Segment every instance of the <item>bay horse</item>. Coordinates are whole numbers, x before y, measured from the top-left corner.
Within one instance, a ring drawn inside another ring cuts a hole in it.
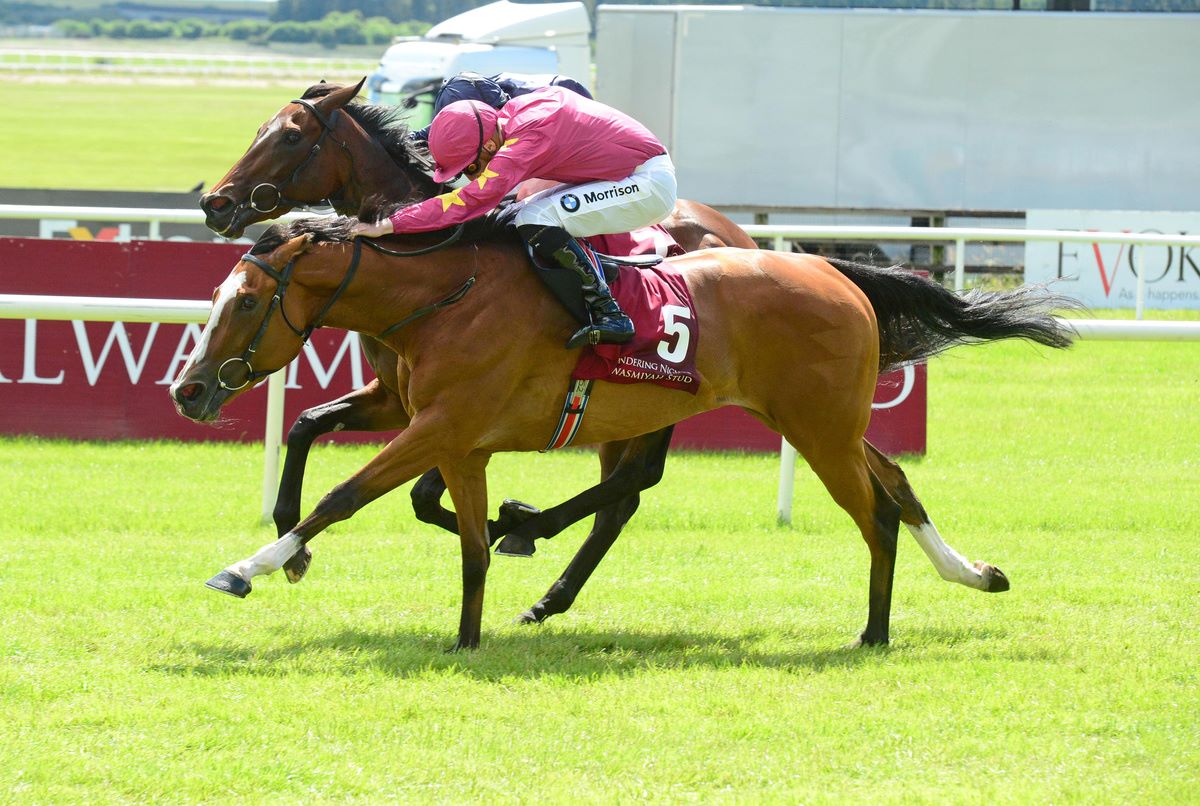
[[[431,179],[428,158],[410,139],[399,109],[356,102],[362,81],[356,85],[316,84],[281,109],[261,127],[247,151],[200,202],[210,229],[229,238],[240,237],[248,226],[282,215],[292,209],[328,202],[339,214],[358,215],[369,200],[420,201],[443,190]],[[303,412],[288,432],[286,453],[273,517],[280,536],[297,524],[307,456],[316,438],[336,430],[386,431],[406,427],[409,419],[394,391],[404,383],[396,374],[398,363],[388,347],[367,335],[360,343],[377,379],[337,400]],[[599,511],[592,531],[578,557],[537,604],[522,616],[534,623],[568,609],[584,583],[639,505],[638,491],[654,485],[661,478],[672,431],[668,429],[600,446],[601,474],[627,493]],[[590,497],[577,497],[544,513],[518,502],[505,501],[496,520],[489,523],[492,539],[519,530],[497,548],[502,553],[531,555],[534,538],[553,536],[577,520],[597,510]],[[680,200],[663,226],[684,251],[723,246],[756,248],[756,243],[729,218],[698,202]],[[434,467],[412,489],[412,503],[418,519],[457,532],[457,516],[439,503],[446,486]],[[289,579],[300,579],[312,557],[307,551],[289,567]]]
[[[486,469],[490,456],[499,451],[535,451],[544,447],[559,417],[563,387],[577,357],[560,346],[573,321],[540,287],[521,250],[508,243],[479,241],[403,259],[388,258],[347,239],[352,219],[308,220],[271,227],[218,288],[204,334],[169,392],[181,414],[196,421],[212,421],[227,402],[298,355],[307,332],[322,324],[375,335],[393,350],[408,383],[397,392],[410,423],[366,465],[323,497],[304,520],[250,557],[227,567],[206,584],[241,598],[250,593],[252,577],[273,573],[298,555],[318,533],[431,467],[440,467],[457,513],[462,559],[463,596],[456,649],[478,647],[489,551]],[[985,591],[1007,590],[1008,579],[990,563],[968,561],[943,541],[898,465],[873,450],[863,439],[879,372],[927,358],[957,344],[1016,337],[1059,348],[1072,343],[1071,330],[1050,313],[1065,300],[1034,288],[958,295],[901,269],[881,269],[791,253],[719,248],[670,259],[682,273],[705,331],[695,353],[700,385],[696,395],[652,385],[598,383],[577,438],[584,443],[611,442],[664,429],[683,418],[724,405],[738,405],[788,439],[855,523],[870,552],[867,625],[857,640],[862,645],[887,644],[898,526],[905,523],[943,577]],[[428,244],[428,237],[404,236],[388,239],[401,248]],[[462,288],[470,288],[455,305],[436,307]]]

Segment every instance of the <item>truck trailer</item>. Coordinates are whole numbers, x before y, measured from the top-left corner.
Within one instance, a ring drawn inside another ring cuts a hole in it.
[[[933,215],[1022,215],[1026,209],[1195,210],[1200,170],[1200,13],[1164,14],[846,10],[737,6],[598,6],[596,22],[596,97],[644,121],[667,145],[677,166],[681,194],[727,210]]]

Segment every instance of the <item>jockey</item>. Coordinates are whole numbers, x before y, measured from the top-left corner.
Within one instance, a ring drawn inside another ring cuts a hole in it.
[[[483,215],[491,211],[520,182],[537,177],[562,183],[517,202],[513,219],[519,233],[537,256],[571,273],[578,282],[591,319],[567,341],[569,350],[587,344],[628,342],[634,336],[633,324],[613,299],[600,266],[574,238],[625,232],[660,222],[672,212],[677,191],[674,167],[661,142],[644,126],[622,112],[558,87],[546,87],[513,99],[498,110],[480,101],[461,101],[448,105],[434,120],[430,130],[429,149],[436,163],[433,180],[443,184],[464,173],[469,183],[423,202],[402,207],[379,223],[355,223],[352,234],[373,237],[387,234],[436,231]]]
[[[503,73],[490,76],[484,76],[471,72],[462,72],[444,81],[434,98],[433,107],[434,116],[451,103],[462,100],[480,100],[498,110],[513,98],[547,86],[561,86],[590,99],[591,95],[587,88],[574,79],[563,75],[525,76]],[[423,143],[428,141],[430,125],[411,133],[410,138]]]

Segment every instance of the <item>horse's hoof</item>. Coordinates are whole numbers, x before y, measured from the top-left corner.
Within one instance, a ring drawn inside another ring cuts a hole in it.
[[[312,552],[306,544],[290,558],[285,562],[283,567],[287,579],[289,583],[298,583],[305,575],[311,563],[312,557]]]
[[[532,609],[526,611],[514,618],[513,623],[521,625],[536,624],[541,624],[545,617],[539,617]]]
[[[518,557],[531,557],[535,552],[534,543],[532,539],[516,535],[508,535],[502,539],[495,549],[495,553],[498,555]]]
[[[889,639],[887,635],[880,636],[868,634],[865,630],[857,639],[848,646],[855,649],[862,648],[886,648],[889,643]]]
[[[998,568],[982,561],[977,561],[975,565],[976,570],[980,573],[986,583],[985,592],[1002,592],[1010,590],[1010,583],[1006,575]]]
[[[227,570],[223,570],[205,583],[207,587],[243,599],[252,591],[251,583]]]
[[[499,508],[498,518],[491,525],[491,531],[499,535],[505,535],[523,523],[540,514],[541,510],[531,505],[512,499],[505,499]]]

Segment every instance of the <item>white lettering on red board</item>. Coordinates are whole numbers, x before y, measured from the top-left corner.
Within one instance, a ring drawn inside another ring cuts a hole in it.
[[[84,378],[90,386],[95,386],[114,364],[121,364],[131,385],[138,385],[147,370],[155,340],[160,332],[159,323],[151,323],[140,346],[131,336],[124,322],[112,322],[98,351],[88,327],[81,321],[71,321]],[[299,370],[302,363],[307,363],[320,389],[329,389],[343,363],[348,367],[352,388],[361,388],[365,383],[362,354],[358,335],[347,331],[330,361],[323,360],[317,347],[311,342],[305,344],[302,354],[290,363],[287,376],[287,389],[301,389]],[[61,363],[62,351],[55,351],[54,356],[39,355],[38,344],[39,320],[29,318],[25,321],[21,374],[15,383],[37,385],[63,385],[67,383],[69,366]],[[184,328],[165,371],[155,385],[170,385],[189,358],[192,346],[200,340],[203,332],[197,323],[189,323]],[[114,344],[121,356],[121,362],[112,361]],[[12,379],[0,372],[0,383],[14,383]],[[55,367],[46,366],[55,357],[61,360]]]

